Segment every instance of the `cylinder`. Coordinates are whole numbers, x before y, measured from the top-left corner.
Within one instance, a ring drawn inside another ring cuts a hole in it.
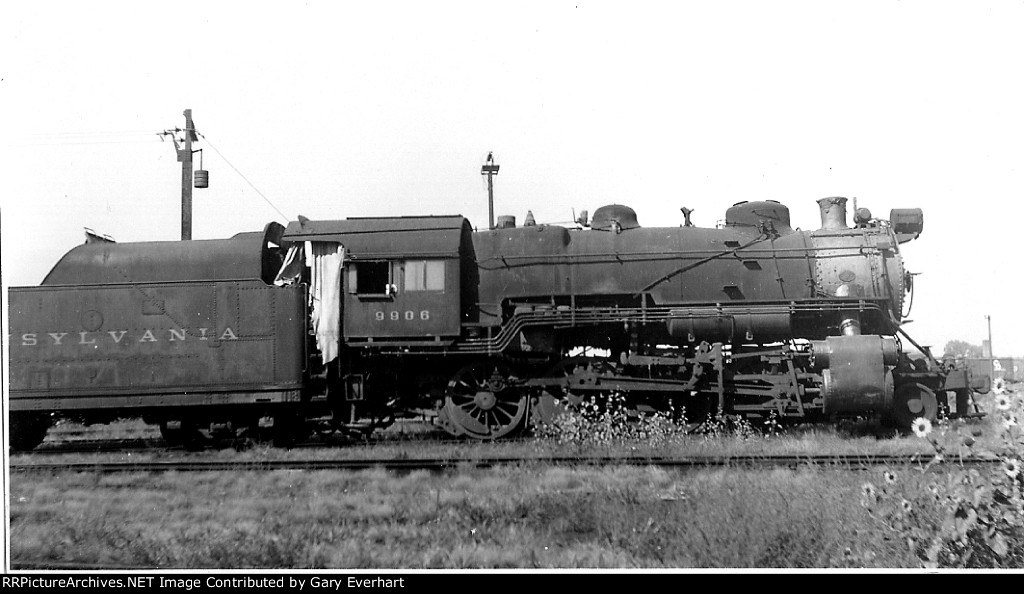
[[[209,175],[207,170],[195,170],[194,175],[194,188],[207,188],[209,184]]]
[[[854,335],[828,337],[825,341],[813,341],[814,365],[820,368],[826,367],[822,372],[822,396],[824,400],[824,413],[828,415],[847,414],[862,414],[886,412],[892,408],[894,388],[890,362],[898,356],[893,339],[876,336]]]
[[[842,345],[855,340],[854,344],[863,344],[864,339],[870,341],[866,343],[872,346],[877,339],[881,352],[883,365],[891,367],[898,362],[900,352],[898,343],[894,338],[876,336],[872,337],[863,337],[859,335],[846,335],[839,337],[829,337],[824,340],[810,340],[812,358],[811,359],[811,366],[816,369],[825,369],[831,366],[833,350],[836,345]],[[847,339],[846,336],[855,336],[856,338]]]
[[[847,229],[846,208],[847,198],[843,197],[830,197],[817,200],[820,210],[822,225],[821,229],[825,230],[840,229]]]

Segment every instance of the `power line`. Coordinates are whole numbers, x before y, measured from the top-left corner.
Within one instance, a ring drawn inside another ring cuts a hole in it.
[[[247,178],[214,146],[204,134],[196,133],[214,150],[242,179],[252,187],[254,191],[276,211],[281,215],[285,222],[288,222],[288,217]]]
[[[13,141],[8,145],[39,146],[86,145],[99,144],[132,144],[152,142],[157,139],[152,132],[130,131],[124,131],[112,132],[64,132],[32,133],[8,138]]]
[[[137,143],[146,141],[143,137],[150,137],[150,141],[154,136],[152,132],[130,131],[114,131],[104,132],[58,132],[26,134],[19,139],[27,145],[59,145],[92,144]]]
[[[51,139],[40,139],[42,142],[26,142],[23,146],[59,146],[82,145],[111,144],[136,144],[153,142],[154,139],[132,139],[110,140],[83,140],[71,139],[65,140],[55,138]]]
[[[68,131],[62,132],[43,132],[33,133],[28,136],[37,136],[41,137],[48,136],[117,136],[140,135],[152,135],[152,131],[134,130],[129,131],[110,131],[72,132]]]
[[[24,140],[30,140],[24,144],[31,146],[86,145],[95,144],[130,144],[148,142],[142,138],[123,138],[137,136],[148,136],[162,141],[160,133],[155,134],[150,131],[143,131],[132,130],[128,131],[66,132],[33,133]],[[198,133],[220,157],[269,205],[287,222],[290,219],[235,166],[209,140],[205,135]]]

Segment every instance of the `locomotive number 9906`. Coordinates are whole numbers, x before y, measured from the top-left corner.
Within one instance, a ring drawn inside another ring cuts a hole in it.
[[[421,310],[418,312],[411,310],[402,311],[394,310],[389,312],[381,311],[375,312],[375,319],[378,321],[412,321],[417,319],[426,320],[430,320],[430,314],[429,310]]]

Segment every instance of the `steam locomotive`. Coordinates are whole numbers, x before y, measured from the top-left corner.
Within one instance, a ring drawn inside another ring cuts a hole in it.
[[[849,226],[845,198],[818,199],[822,228],[810,232],[791,228],[789,208],[772,200],[733,204],[717,228],[694,227],[685,208],[683,225],[642,228],[634,210],[624,205],[605,205],[572,226],[538,224],[501,216],[495,228],[475,231],[462,216],[414,216],[297,221],[221,240],[115,243],[93,235],[65,255],[38,286],[10,290],[10,438],[16,450],[37,446],[56,417],[93,423],[138,416],[158,426],[169,443],[190,443],[214,433],[271,435],[279,443],[289,443],[316,427],[365,434],[407,415],[427,415],[451,435],[493,440],[553,419],[589,397],[618,393],[637,411],[681,411],[690,421],[720,414],[807,420],[878,414],[906,427],[917,417],[978,415],[972,393],[985,390],[984,381],[935,360],[925,348],[916,360],[903,351],[902,340],[918,345],[899,327],[914,277],[905,269],[898,245],[919,237],[924,227],[921,209],[894,209],[886,220],[856,208]]]

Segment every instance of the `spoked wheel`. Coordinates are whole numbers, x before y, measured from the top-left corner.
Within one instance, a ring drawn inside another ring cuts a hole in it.
[[[918,383],[910,383],[902,385],[896,392],[894,399],[894,417],[899,426],[904,429],[909,429],[915,419],[922,417],[931,422],[935,422],[938,411],[938,403],[934,392],[928,387]]]
[[[528,405],[528,395],[516,385],[518,378],[510,366],[499,362],[481,362],[466,366],[455,373],[448,385],[444,409],[448,422],[453,426],[448,429],[457,434],[464,434],[476,439],[495,439],[512,434],[522,428]]]

